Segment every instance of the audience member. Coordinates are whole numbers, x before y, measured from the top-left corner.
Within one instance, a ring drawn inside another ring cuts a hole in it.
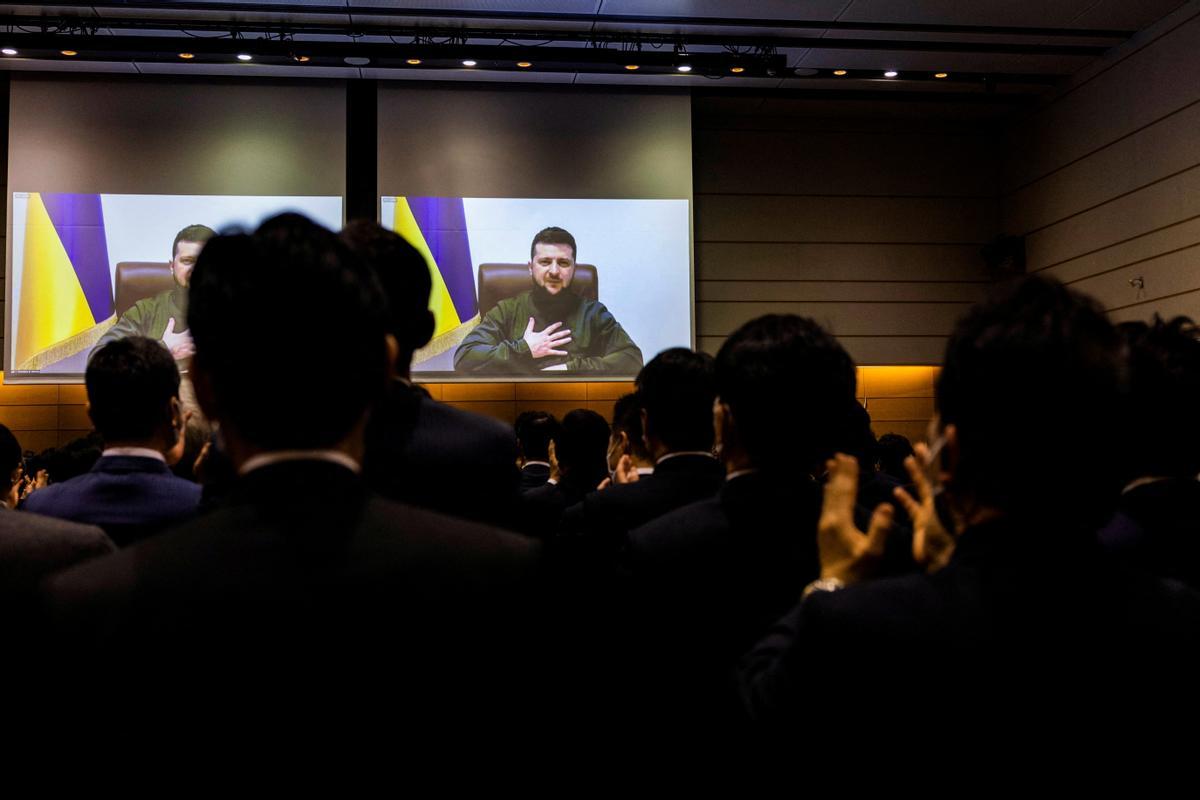
[[[876,470],[893,478],[898,485],[909,485],[911,480],[905,467],[905,461],[915,452],[911,443],[907,437],[894,433],[888,433],[878,438],[876,454]]]
[[[1200,340],[1196,326],[1188,318],[1178,317],[1167,323],[1157,317],[1153,323],[1129,322],[1119,326],[1128,350],[1130,401],[1125,420],[1127,446],[1123,489],[1116,516],[1099,534],[1106,548],[1127,562],[1137,564],[1161,576],[1176,578],[1196,587],[1200,586],[1200,523],[1195,512],[1200,506],[1200,422],[1195,414],[1200,406]]]
[[[35,481],[41,473],[45,484],[59,483],[89,472],[101,456],[104,446],[103,439],[97,431],[93,430],[84,436],[73,439],[59,447],[49,448],[35,455],[26,452],[25,463],[25,475],[27,482]]]
[[[200,486],[172,474],[166,458],[180,443],[185,421],[179,398],[180,376],[173,357],[159,341],[135,336],[112,341],[92,353],[85,374],[89,414],[106,447],[89,472],[31,493],[22,505],[25,510],[101,527],[120,547],[160,532],[171,524],[194,514],[200,501]]]
[[[711,454],[713,442],[712,406],[716,391],[712,356],[674,347],[659,354],[643,367],[637,378],[637,396],[640,400],[645,444],[654,465],[653,474],[639,477],[631,457],[626,456],[617,466],[616,485],[586,494],[582,500],[565,511],[559,528],[564,535],[583,537],[596,543],[604,541],[615,550],[631,529],[674,509],[716,494],[724,481],[724,468]]]
[[[545,540],[556,532],[565,509],[581,500],[587,492],[594,489],[607,478],[606,454],[610,433],[609,425],[597,412],[577,408],[565,415],[549,447],[552,475],[545,484],[523,492],[521,508],[521,531]]]
[[[1147,679],[1165,680],[1175,659],[1193,650],[1200,630],[1197,596],[1181,586],[1140,576],[1104,559],[1094,533],[1112,511],[1121,483],[1120,453],[1099,431],[1121,417],[1122,387],[1121,342],[1101,310],[1092,302],[1051,281],[1030,276],[970,311],[953,332],[937,384],[932,453],[919,449],[934,471],[933,486],[911,458],[908,471],[920,490],[920,502],[901,495],[916,525],[914,549],[920,556],[933,536],[953,536],[951,555],[935,560],[940,571],[872,581],[892,513],[882,504],[865,536],[852,521],[857,466],[850,456],[834,460],[820,527],[821,578],[744,661],[741,678],[746,706],[753,718],[791,728],[813,718],[862,725],[899,705],[960,734],[1011,730],[1008,721],[1041,718],[1046,725],[1070,724],[1074,713],[1102,704],[1107,717],[1120,702],[1145,691]]]
[[[656,703],[674,716],[712,722],[734,713],[727,689],[727,673],[772,621],[791,607],[803,586],[817,576],[816,527],[821,491],[815,479],[838,441],[840,416],[854,399],[856,376],[853,361],[836,340],[812,320],[795,316],[767,315],[744,324],[720,347],[715,364],[717,400],[712,407],[717,441],[727,478],[716,497],[681,507],[634,530],[629,535],[628,562],[638,615],[653,626],[644,649],[656,656],[641,663]]]
[[[628,457],[628,464],[636,473],[639,478],[654,472],[654,459],[647,447],[644,436],[642,421],[642,398],[637,391],[621,396],[614,404],[609,446],[607,458],[610,480],[614,479],[623,457]]]
[[[395,703],[405,725],[488,716],[496,705],[533,703],[520,678],[533,673],[529,643],[521,634],[532,618],[522,600],[537,569],[537,548],[522,537],[373,496],[359,476],[368,410],[384,391],[395,356],[387,342],[386,304],[376,278],[332,233],[296,214],[267,219],[253,234],[218,236],[206,244],[191,278],[189,319],[195,344],[193,379],[202,409],[215,422],[239,477],[232,496],[218,508],[165,534],[57,576],[47,587],[50,612],[69,639],[100,649],[93,661],[138,662],[152,649],[160,675],[139,668],[139,690],[149,693],[158,678],[227,707],[304,703],[306,717],[327,709]],[[304,381],[304,402],[292,402],[280,388],[281,381],[336,362],[337,379]],[[290,330],[288,347],[262,332]]]
[[[434,401],[424,389],[413,384],[409,377],[413,352],[430,342],[435,322],[428,305],[432,282],[426,258],[399,235],[367,220],[352,222],[340,234],[342,241],[377,274],[390,308],[389,329],[398,346],[393,379],[385,397],[374,410],[366,435],[367,448],[363,466],[366,483],[383,497],[458,516],[510,527],[514,522],[518,493],[517,447],[512,429],[499,421]],[[472,501],[463,502],[467,493]]]
[[[551,472],[549,450],[551,441],[557,436],[560,428],[559,422],[553,415],[543,411],[527,411],[518,415],[514,426],[518,447],[518,461],[520,465],[520,490],[524,492],[545,485],[550,478]]]

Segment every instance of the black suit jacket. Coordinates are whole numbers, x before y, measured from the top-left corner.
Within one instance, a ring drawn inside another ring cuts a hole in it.
[[[278,692],[278,699],[307,702],[339,694],[403,705],[407,720],[480,715],[509,700],[533,703],[523,676],[535,674],[533,592],[539,566],[538,546],[521,536],[377,498],[345,467],[324,461],[293,461],[262,467],[241,478],[226,505],[165,534],[56,576],[46,587],[46,604],[64,646],[92,662],[118,666],[118,678],[137,677],[127,688],[138,693],[162,690],[160,680],[179,684],[174,691],[202,691],[219,702],[256,702],[255,693]]]
[[[550,467],[545,464],[527,464],[520,470],[520,491],[525,492],[545,485],[549,478],[551,473]]]
[[[395,381],[388,396],[374,412],[368,429],[364,472],[368,485],[385,498],[504,527],[512,527],[518,498],[517,448],[513,431],[503,423],[434,401],[421,388]]]
[[[1116,515],[1099,533],[1102,545],[1115,556],[1140,566],[1156,575],[1180,580],[1195,588],[1200,586],[1200,518],[1196,515],[1200,504],[1200,481],[1193,479],[1170,478],[1138,486],[1122,494]]]

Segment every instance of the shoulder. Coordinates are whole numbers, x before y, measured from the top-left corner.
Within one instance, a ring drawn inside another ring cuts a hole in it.
[[[680,507],[633,530],[629,536],[631,550],[636,554],[651,558],[661,553],[669,553],[679,547],[696,545],[729,529],[728,518],[718,498],[713,497]]]
[[[76,548],[107,552],[114,548],[107,536],[99,527],[78,523],[23,510],[23,511],[0,511],[0,548],[26,542],[44,548],[64,545]]]
[[[426,425],[444,429],[449,433],[476,441],[481,446],[503,447],[512,444],[515,448],[515,434],[511,427],[493,418],[454,407],[427,397],[422,397],[418,404],[419,408],[418,426]]]
[[[34,491],[21,503],[20,510],[28,512],[43,513],[68,497],[72,497],[84,490],[86,486],[90,484],[91,473],[85,473],[60,483],[56,483]]]

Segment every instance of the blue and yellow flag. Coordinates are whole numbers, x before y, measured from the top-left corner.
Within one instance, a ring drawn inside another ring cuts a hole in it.
[[[115,323],[113,294],[100,194],[31,193],[28,199],[22,263],[18,266],[21,276],[18,320],[15,338],[14,362],[16,370],[39,370],[93,346],[103,333]]]
[[[463,202],[461,198],[415,197],[397,197],[392,229],[402,236],[424,255],[431,268],[432,286],[430,306],[435,318],[434,336],[429,344],[414,354],[414,362],[422,361],[456,347],[479,321],[477,298]]]

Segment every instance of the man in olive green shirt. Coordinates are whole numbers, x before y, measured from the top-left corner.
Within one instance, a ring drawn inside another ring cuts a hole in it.
[[[562,228],[550,227],[538,233],[532,243],[529,270],[534,285],[529,291],[500,301],[463,340],[454,355],[455,370],[500,375],[534,375],[548,370],[595,375],[635,377],[642,367],[642,353],[603,304],[583,298],[568,290],[574,275],[577,249],[574,237]]]
[[[187,226],[176,235],[172,248],[171,271],[176,284],[172,289],[138,301],[122,315],[115,325],[100,338],[93,352],[111,341],[136,335],[161,340],[178,363],[186,361],[195,353],[187,322],[187,289],[193,267],[203,246],[215,233],[212,229],[199,224]]]

